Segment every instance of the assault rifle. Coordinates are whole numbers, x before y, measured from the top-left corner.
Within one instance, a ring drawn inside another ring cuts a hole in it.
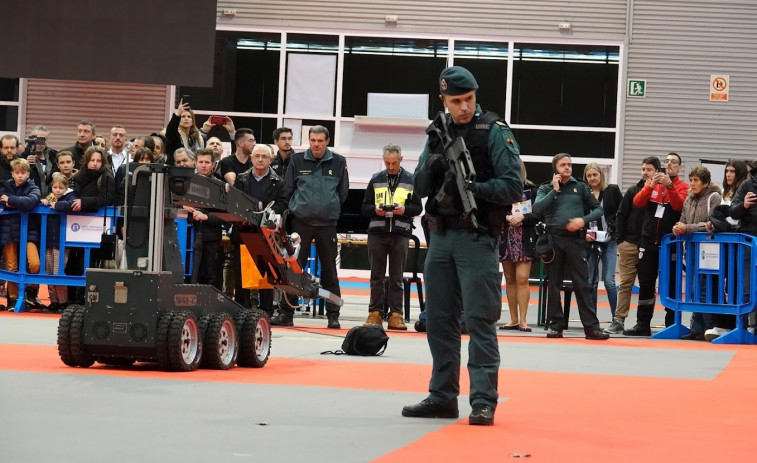
[[[475,230],[481,230],[475,215],[478,208],[473,193],[468,187],[475,182],[476,174],[475,169],[469,152],[462,137],[458,137],[453,140],[445,123],[445,115],[440,111],[427,131],[429,135],[435,134],[441,141],[444,156],[448,163],[448,169],[443,186],[435,196],[435,200],[440,204],[445,204],[451,201],[455,190],[457,191],[461,200],[463,211],[463,219],[468,219]]]

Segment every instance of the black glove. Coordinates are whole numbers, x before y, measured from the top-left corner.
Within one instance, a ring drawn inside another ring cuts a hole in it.
[[[465,190],[468,191],[469,191],[475,195],[478,191],[478,188],[475,182],[466,182],[465,186]]]
[[[448,169],[448,162],[446,158],[441,154],[430,154],[425,162],[425,166],[431,178],[437,178],[443,175]]]
[[[457,186],[456,177],[455,173],[451,172],[452,171],[447,171],[444,177],[443,189],[446,194],[451,195],[455,195],[457,190]]]

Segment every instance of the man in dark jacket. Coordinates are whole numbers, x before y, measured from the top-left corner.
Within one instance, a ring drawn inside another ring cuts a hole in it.
[[[200,283],[214,286],[220,290],[223,286],[222,269],[222,254],[223,250],[221,244],[224,230],[227,226],[226,222],[216,216],[207,213],[206,211],[185,206],[192,213],[195,229],[195,244],[201,246],[199,259],[195,258],[196,266],[193,270],[193,281]],[[195,155],[197,174],[207,177],[213,177],[213,150],[206,148],[200,148]]]
[[[82,120],[77,125],[77,142],[73,145],[65,149],[72,153],[74,158],[75,168],[82,169],[81,162],[87,149],[93,145],[96,132],[95,124],[89,120]]]
[[[41,197],[46,197],[49,192],[49,184],[52,173],[57,170],[56,161],[57,152],[47,146],[47,139],[49,132],[46,127],[39,125],[33,128],[26,147],[20,156],[27,159],[31,167],[31,173],[30,177],[40,189]]]
[[[330,141],[328,128],[317,124],[309,129],[309,149],[302,153],[297,153],[292,156],[284,178],[284,197],[288,198],[289,210],[293,216],[292,229],[300,235],[302,242],[302,249],[298,256],[299,265],[305,270],[309,252],[309,245],[314,239],[317,254],[321,267],[321,283],[323,288],[338,296],[341,295],[336,267],[337,247],[336,224],[349,192],[349,179],[346,160],[343,156],[331,151],[327,146]],[[285,306],[277,316],[272,319],[272,325],[293,326],[293,309]],[[339,313],[340,307],[332,303],[327,303],[328,328],[339,329]]]
[[[0,182],[3,182],[12,178],[12,170],[10,164],[17,156],[18,150],[20,145],[18,137],[11,134],[7,134],[0,137]]]
[[[407,330],[403,317],[402,305],[403,297],[403,275],[409,247],[409,236],[412,235],[413,217],[418,215],[422,210],[421,198],[413,193],[413,175],[399,166],[402,160],[400,145],[388,144],[383,149],[383,160],[386,168],[372,177],[366,189],[362,209],[362,215],[372,218],[369,223],[367,243],[369,262],[371,271],[370,286],[369,315],[365,325],[382,325],[387,309],[391,312],[387,329],[400,330]],[[389,285],[388,296],[384,291],[384,280],[387,264],[387,257],[389,262]]]
[[[651,156],[642,160],[642,179],[635,185],[629,187],[623,198],[616,217],[616,230],[618,247],[619,288],[617,298],[617,306],[613,321],[604,331],[610,334],[621,334],[624,329],[624,322],[629,313],[632,290],[637,276],[637,265],[639,261],[638,243],[640,238],[642,225],[644,218],[644,209],[634,207],[633,200],[635,196],[654,175],[660,168],[660,163],[657,157]]]
[[[287,209],[287,202],[283,192],[284,188],[284,180],[276,174],[270,166],[273,158],[273,152],[268,145],[261,144],[255,146],[250,157],[253,167],[239,174],[235,181],[235,187],[241,190],[262,203],[264,207],[273,202],[272,209],[279,215]],[[238,292],[242,300],[249,301],[250,295],[250,290],[242,288],[241,261],[235,258],[235,296]],[[262,289],[258,291],[260,300],[259,308],[267,312],[269,316],[273,314],[273,289]],[[266,268],[261,264],[258,269],[262,275],[266,275]],[[237,230],[237,224],[233,227]],[[237,245],[236,250],[240,249]]]
[[[274,144],[278,147],[278,151],[272,163],[271,167],[279,176],[283,177],[291,159],[291,155],[293,154],[292,144],[293,140],[293,134],[292,130],[286,127],[280,127],[274,130],[273,135]]]
[[[652,178],[648,180],[635,196],[633,202],[634,206],[645,210],[639,245],[639,262],[638,266],[639,286],[639,300],[637,312],[637,323],[633,328],[624,330],[623,334],[627,336],[651,336],[651,322],[656,301],[656,282],[658,277],[660,244],[664,236],[672,232],[673,225],[679,221],[684,202],[688,193],[689,185],[679,179],[678,174],[682,168],[680,155],[671,151],[666,157],[664,172],[656,172]],[[674,311],[666,309],[665,325],[669,326],[673,323]],[[675,265],[669,266],[673,272]]]

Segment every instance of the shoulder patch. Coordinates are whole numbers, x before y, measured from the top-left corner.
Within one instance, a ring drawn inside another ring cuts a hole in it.
[[[502,121],[497,120],[499,121],[496,121],[496,125],[497,123],[498,125],[508,127],[506,123]]]

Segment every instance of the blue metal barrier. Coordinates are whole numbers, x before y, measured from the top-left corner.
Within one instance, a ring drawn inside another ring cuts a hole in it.
[[[0,227],[3,227],[3,218],[12,214],[20,214],[21,220],[20,237],[19,241],[18,272],[12,272],[0,267],[0,280],[4,280],[17,283],[19,288],[19,293],[14,312],[21,312],[25,310],[24,297],[25,287],[30,284],[76,286],[84,286],[86,281],[86,267],[82,275],[65,275],[65,249],[80,248],[84,249],[84,263],[90,262],[91,249],[99,249],[100,242],[65,241],[65,238],[71,216],[88,216],[102,219],[105,213],[111,221],[108,232],[114,234],[116,223],[111,219],[122,217],[115,212],[112,205],[94,212],[59,213],[46,206],[40,205],[30,212],[26,213],[6,208],[0,212]],[[53,215],[60,216],[60,247],[58,271],[55,275],[45,273],[48,218]],[[40,272],[36,274],[27,273],[27,249],[28,223],[30,215],[38,215],[40,219],[40,240],[39,244]],[[188,252],[192,250],[194,238],[191,225],[186,218],[176,218],[174,221],[179,232],[179,245],[183,262],[191,275],[192,256]]]
[[[675,311],[675,321],[673,325],[653,335],[653,339],[677,339],[691,331],[681,323],[681,311],[736,315],[737,328],[715,339],[712,343],[729,344],[757,344],[757,336],[748,332],[744,326],[744,316],[754,310],[757,302],[757,238],[751,235],[736,233],[693,233],[679,236],[667,235],[663,238],[659,257],[660,261],[659,288],[674,288],[673,297],[668,296],[666,291],[660,290],[662,304]],[[672,254],[685,258],[672,260]],[[673,274],[675,281],[669,281]],[[671,273],[671,265],[675,266]]]

